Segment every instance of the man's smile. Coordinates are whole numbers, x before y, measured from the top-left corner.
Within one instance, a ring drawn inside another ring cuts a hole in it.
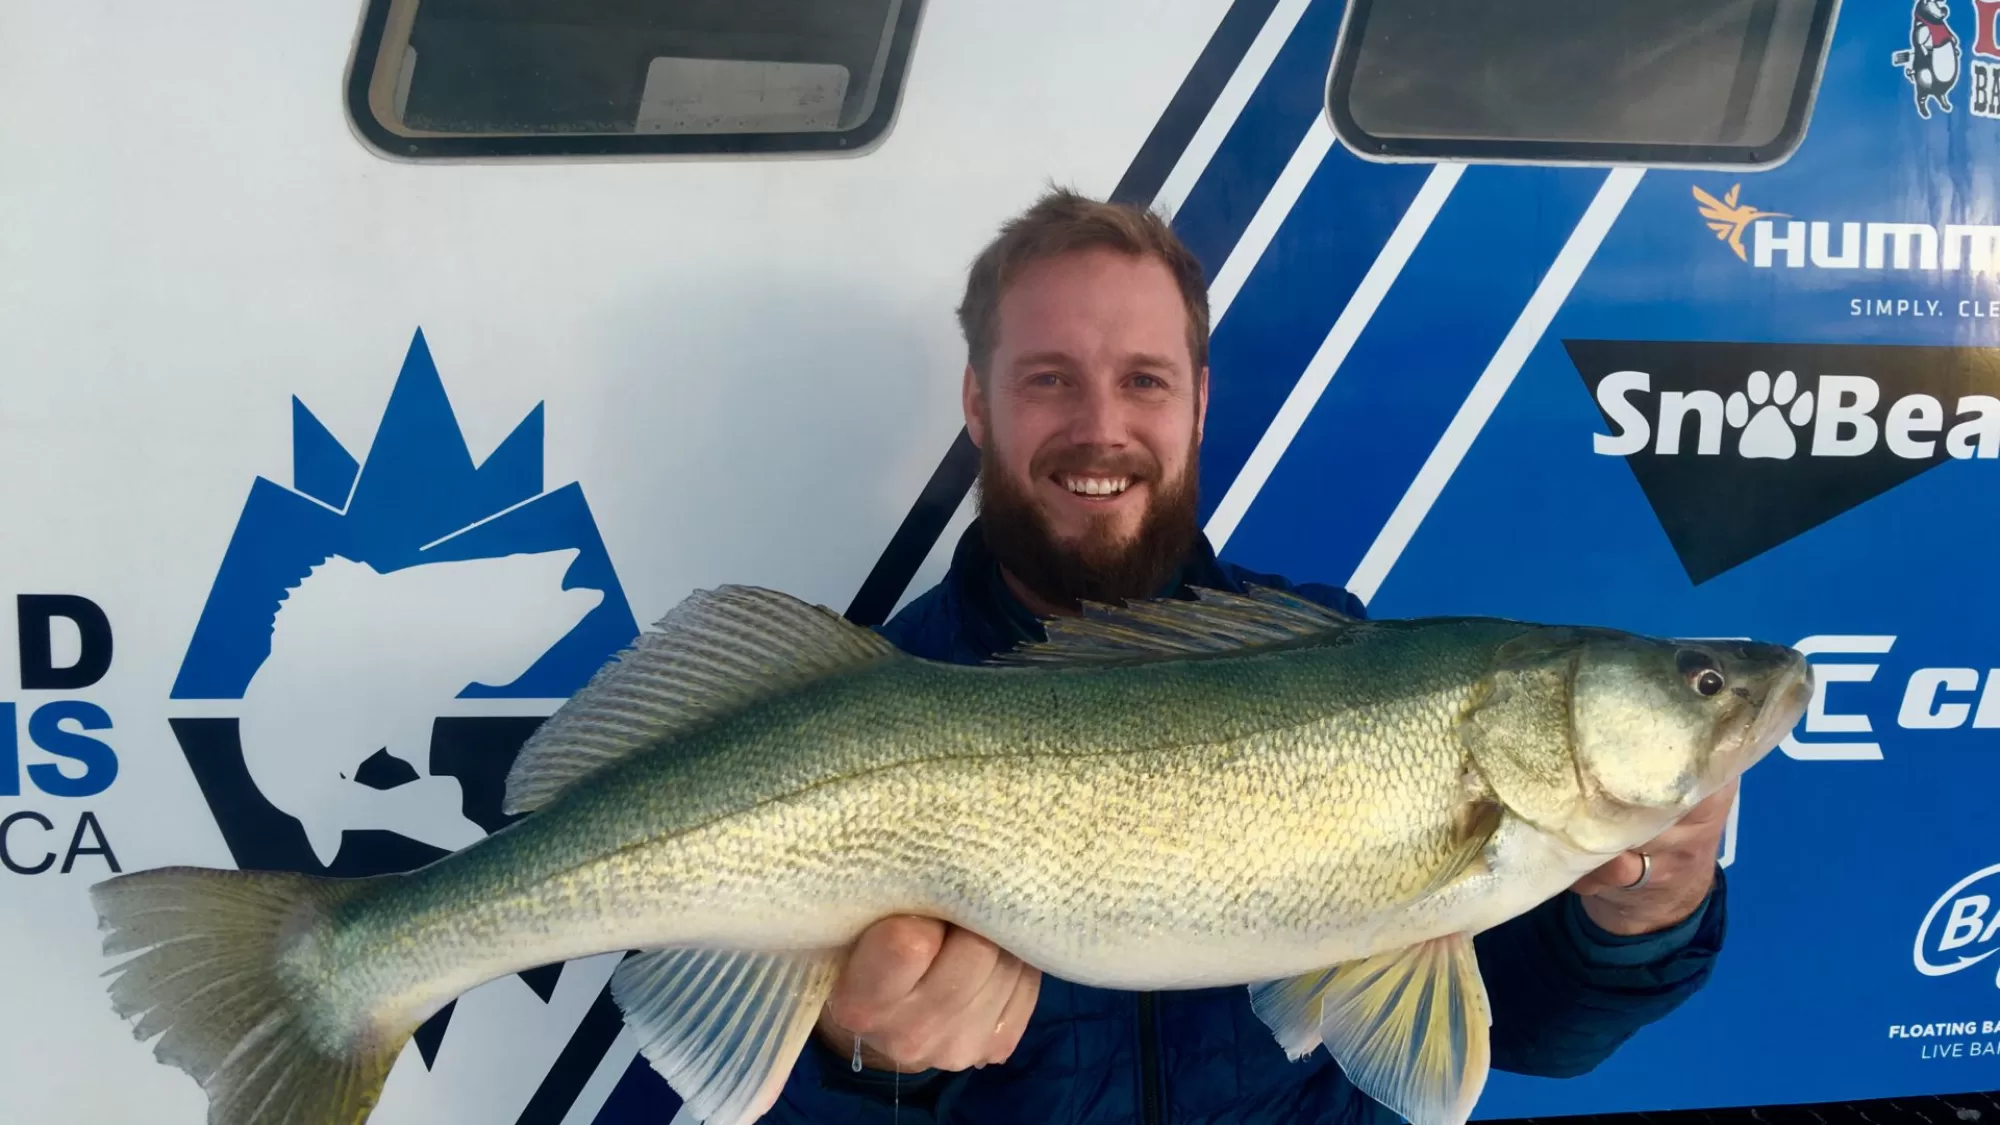
[[[1133,477],[1125,476],[1110,476],[1075,474],[1059,474],[1054,478],[1057,484],[1076,496],[1087,498],[1109,500],[1126,492],[1134,483]]]

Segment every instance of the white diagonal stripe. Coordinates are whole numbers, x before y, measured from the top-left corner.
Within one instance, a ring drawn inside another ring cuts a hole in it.
[[[1464,164],[1442,163],[1435,166],[1394,229],[1209,520],[1205,532],[1216,551],[1221,551],[1386,295],[1463,173]]]
[[[1619,167],[1611,171],[1509,332],[1346,585],[1364,603],[1372,599],[1442,491],[1611,228],[1643,174],[1643,169]]]
[[[637,1037],[628,1024],[621,1027],[620,1032],[562,1120],[562,1125],[591,1125],[627,1071],[632,1060],[638,1056]],[[683,1121],[683,1115],[677,1115],[673,1121]]]
[[[1220,324],[1238,292],[1333,144],[1334,137],[1323,115],[1316,115],[1285,166],[1209,286],[1211,332]]]
[[[1719,866],[1726,868],[1732,865],[1735,859],[1737,847],[1739,817],[1741,805],[1741,782],[1732,798],[1718,861]]]
[[[1274,59],[1309,5],[1310,0],[1280,0],[1269,16],[1155,196],[1153,204],[1170,215],[1179,209],[1265,76]]]

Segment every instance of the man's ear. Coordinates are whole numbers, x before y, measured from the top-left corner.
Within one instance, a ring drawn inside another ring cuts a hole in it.
[[[969,363],[964,369],[961,396],[965,425],[972,443],[977,447],[983,448],[984,442],[985,406],[984,397],[977,374]]]
[[[1205,415],[1209,394],[1209,368],[1205,365],[1200,371],[1197,382],[1197,415],[1195,431],[1198,442],[1204,434]]]

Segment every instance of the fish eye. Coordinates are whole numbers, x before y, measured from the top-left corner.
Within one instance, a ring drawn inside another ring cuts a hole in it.
[[[1711,697],[1721,692],[1726,685],[1725,679],[1712,660],[1706,654],[1693,650],[1683,649],[1676,653],[1677,668],[1691,688],[1703,697]]]

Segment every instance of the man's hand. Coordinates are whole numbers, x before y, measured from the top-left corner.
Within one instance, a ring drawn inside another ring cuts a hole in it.
[[[1659,836],[1635,850],[1622,853],[1573,884],[1589,919],[1608,932],[1628,936],[1662,931],[1687,918],[1707,895],[1713,883],[1719,847],[1739,784],[1735,780],[1700,803]],[[1650,856],[1651,873],[1643,887],[1627,889],[1643,872],[1639,850]]]
[[[821,1041],[843,1058],[852,1055],[856,1035],[862,1037],[862,1063],[873,1068],[913,1073],[932,1067],[954,1071],[1006,1061],[1018,1044],[1038,997],[1041,973],[977,934],[932,919],[899,915],[876,922],[861,934],[838,978],[816,1028]]]

